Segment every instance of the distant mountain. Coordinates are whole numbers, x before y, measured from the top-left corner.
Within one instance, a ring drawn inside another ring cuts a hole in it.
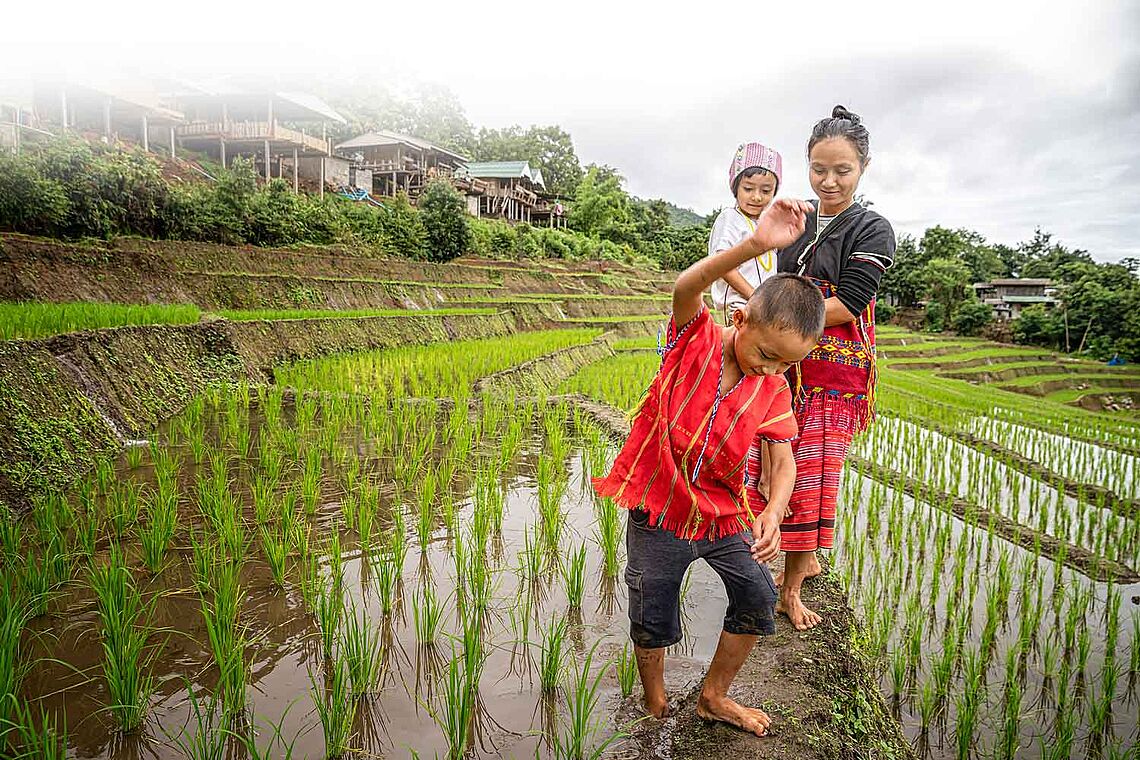
[[[656,206],[660,209],[663,205],[667,215],[669,226],[681,228],[697,225],[702,226],[706,224],[706,217],[688,208],[683,208],[662,199],[644,199],[634,196],[630,196],[633,202],[646,207]]]

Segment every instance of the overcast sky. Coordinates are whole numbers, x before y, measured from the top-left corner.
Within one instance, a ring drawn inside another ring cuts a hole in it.
[[[732,201],[726,185],[727,165],[738,142],[757,139],[784,153],[784,195],[809,196],[804,151],[811,126],[838,102],[861,114],[872,135],[872,162],[860,189],[900,232],[918,234],[933,224],[976,229],[994,242],[1017,243],[1040,225],[1068,245],[1086,249],[1101,261],[1140,255],[1136,229],[1140,220],[1140,2],[1016,2],[961,0],[951,3],[884,2],[736,3],[700,0],[680,4],[579,1],[557,3],[513,2],[258,3],[211,0],[171,5],[111,0],[79,7],[51,0],[6,8],[0,75],[8,80],[129,67],[147,73],[276,73],[284,89],[290,73],[374,79],[396,87],[415,81],[442,83],[457,95],[476,126],[559,123],[572,133],[581,160],[617,166],[636,196],[661,197],[705,213]]]

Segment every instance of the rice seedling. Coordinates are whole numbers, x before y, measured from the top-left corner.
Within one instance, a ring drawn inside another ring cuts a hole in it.
[[[382,669],[382,648],[380,638],[380,630],[373,625],[367,614],[360,614],[355,605],[351,603],[346,611],[341,636],[341,656],[346,665],[354,694],[363,695],[372,693],[379,688]]]
[[[156,574],[160,572],[167,552],[176,530],[178,517],[176,496],[161,487],[150,502],[147,521],[139,529],[139,539],[145,566],[151,573]]]
[[[543,632],[542,651],[539,670],[541,687],[544,692],[552,692],[557,688],[563,667],[566,646],[567,626],[563,618],[551,621]]]
[[[332,583],[322,583],[319,591],[315,599],[316,604],[314,612],[321,635],[322,652],[326,662],[334,659],[334,647],[339,636],[342,623],[344,610],[342,594],[342,587],[333,581]]]
[[[330,759],[343,758],[351,751],[352,730],[356,715],[357,703],[352,696],[348,664],[342,659],[338,658],[327,663],[328,676],[324,685],[319,684],[315,676],[310,673],[311,692],[323,733],[326,757]]]
[[[186,760],[224,760],[230,736],[223,726],[221,701],[216,693],[211,694],[208,701],[196,695],[189,681],[185,681],[188,702],[190,706],[188,724],[177,735],[173,735],[164,728],[163,731]]]
[[[615,671],[623,699],[631,696],[638,677],[638,673],[635,654],[631,646],[627,643],[615,661]]]
[[[4,714],[10,712],[11,716],[0,719],[0,724],[5,726],[0,732],[0,739],[12,760],[67,760],[68,735],[65,721],[61,724],[56,721],[55,717],[41,708],[38,719],[34,716],[30,703],[13,697],[6,703],[12,707],[3,709]]]
[[[443,689],[440,699],[443,708],[430,709],[432,717],[443,733],[448,746],[448,760],[460,760],[467,756],[472,732],[472,727],[475,715],[478,683],[470,680],[470,672],[464,657],[460,654],[454,652],[452,658],[448,661],[443,682]]]
[[[123,481],[118,483],[108,492],[105,504],[106,515],[116,538],[123,538],[131,528],[135,528],[138,522],[141,510],[141,484],[133,481]]]
[[[570,551],[569,560],[564,566],[563,573],[564,586],[568,601],[571,610],[580,610],[585,590],[585,571],[586,549],[584,543],[575,551]]]
[[[246,706],[246,685],[248,681],[248,667],[245,661],[246,632],[240,621],[242,590],[240,584],[241,560],[215,553],[214,565],[209,568],[210,577],[199,584],[206,587],[201,596],[201,609],[207,633],[208,644],[218,671],[217,691],[227,717],[234,719],[243,714]]]
[[[536,545],[539,529],[528,525],[524,528],[523,537],[523,547],[519,555],[519,565],[522,578],[531,583],[536,583],[544,571],[546,563],[546,554]]]
[[[9,574],[5,574],[0,577],[0,717],[7,715],[7,707],[14,704],[30,664],[22,655],[22,639],[24,630],[32,615],[32,609],[16,578]]]
[[[421,644],[432,644],[436,643],[443,612],[443,607],[432,584],[424,584],[422,596],[418,593],[413,595],[413,610],[414,626],[417,642]]]
[[[595,528],[595,537],[602,553],[602,568],[604,576],[610,578],[616,578],[620,570],[620,563],[619,552],[623,537],[622,525],[618,507],[610,499],[599,499],[596,503],[597,522]]]
[[[148,649],[147,643],[151,630],[149,622],[154,603],[145,604],[132,579],[119,544],[111,544],[107,565],[94,566],[89,573],[89,582],[97,601],[103,650],[103,674],[110,701],[108,708],[121,731],[130,732],[140,728],[156,684],[148,672],[156,652]]]
[[[286,563],[290,547],[288,530],[282,527],[274,528],[268,525],[262,525],[259,529],[263,554],[269,567],[274,584],[280,590],[285,590]]]
[[[592,675],[593,659],[599,643],[595,643],[577,667],[572,668],[566,685],[567,703],[565,731],[555,733],[553,740],[554,757],[569,760],[594,760],[601,757],[612,744],[621,738],[620,732],[611,735],[600,741],[596,739],[605,729],[604,719],[599,717],[600,685],[606,668],[599,669],[597,675]]]

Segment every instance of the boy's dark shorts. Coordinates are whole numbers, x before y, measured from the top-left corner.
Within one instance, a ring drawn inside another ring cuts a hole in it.
[[[759,564],[751,557],[749,545],[741,533],[712,540],[691,541],[679,538],[670,531],[648,525],[648,512],[638,510],[630,512],[626,531],[627,557],[626,580],[629,590],[630,635],[633,642],[644,648],[669,647],[682,639],[680,613],[680,591],[687,568],[697,558],[703,559],[717,572],[725,586],[729,602],[722,628],[731,634],[768,635],[775,633],[774,614],[777,591],[768,567]]]

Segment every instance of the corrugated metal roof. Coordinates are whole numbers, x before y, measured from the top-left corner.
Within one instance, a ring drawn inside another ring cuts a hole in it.
[[[423,150],[429,150],[445,154],[460,161],[467,162],[467,157],[419,138],[383,130],[379,130],[358,136],[335,146],[336,149],[350,149],[390,145],[402,143]]]
[[[472,163],[468,165],[467,172],[472,176],[480,178],[525,178],[529,179],[538,186],[545,187],[544,181],[540,169],[532,169],[527,161],[493,161]]]
[[[329,120],[343,124],[347,123],[346,119],[319,97],[305,92],[278,92],[274,94],[282,100],[286,100],[298,106],[309,110]]]

